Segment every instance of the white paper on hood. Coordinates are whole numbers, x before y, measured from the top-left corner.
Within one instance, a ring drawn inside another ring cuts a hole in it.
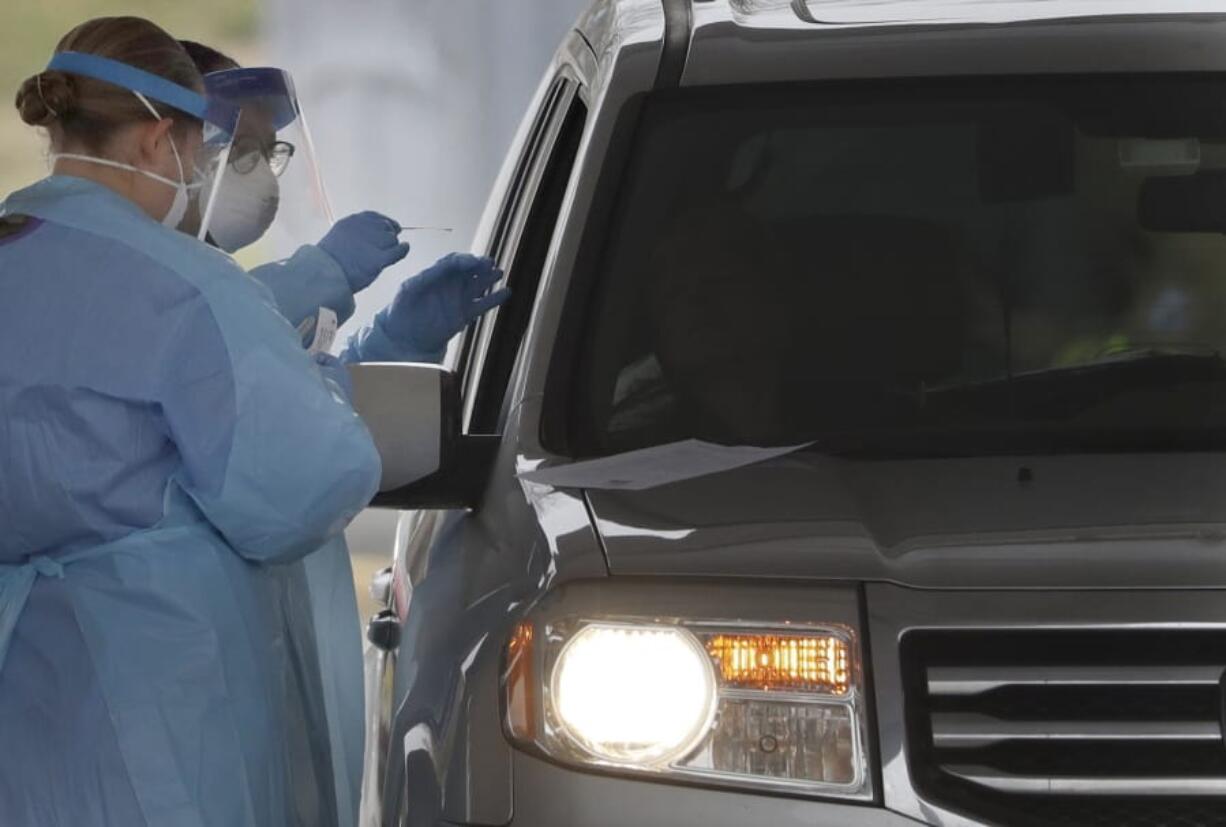
[[[785,455],[807,447],[813,443],[782,447],[725,446],[697,440],[688,440],[661,446],[638,450],[597,459],[587,460],[520,473],[519,478],[523,481],[559,487],[638,491],[743,467]]]

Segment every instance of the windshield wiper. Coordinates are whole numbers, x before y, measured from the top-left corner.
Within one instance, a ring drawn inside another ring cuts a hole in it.
[[[1094,361],[1049,367],[969,382],[930,386],[925,389],[925,396],[937,396],[943,394],[972,392],[1004,387],[1015,383],[1023,386],[1041,383],[1049,379],[1063,380],[1073,376],[1099,375],[1141,369],[1157,365],[1186,368],[1203,373],[1205,368],[1219,369],[1226,375],[1226,357],[1215,349],[1205,346],[1141,346],[1122,351],[1109,353]]]
[[[1183,363],[1226,364],[1226,360],[1218,350],[1211,346],[1192,343],[1182,344],[1146,344],[1142,343],[1124,348],[1115,348],[1103,353],[1092,361],[1015,374],[1014,378],[1019,378],[1060,372],[1103,369],[1123,365],[1134,365],[1138,363],[1174,361]]]

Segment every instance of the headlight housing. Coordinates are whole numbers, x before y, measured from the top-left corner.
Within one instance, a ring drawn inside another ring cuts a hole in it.
[[[843,589],[819,590],[828,599],[811,602],[797,618],[780,617],[779,604],[757,601],[769,589],[729,586],[723,598],[707,589],[679,602],[677,589],[669,589],[671,613],[647,613],[642,588],[624,600],[611,599],[608,590],[586,585],[539,609],[517,627],[507,647],[504,675],[505,726],[510,739],[520,747],[572,765],[719,785],[862,800],[872,798],[854,593]],[[831,604],[830,622],[816,622],[823,601]],[[745,613],[757,603],[762,620]]]

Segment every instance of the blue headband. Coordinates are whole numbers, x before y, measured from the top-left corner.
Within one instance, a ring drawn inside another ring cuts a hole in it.
[[[47,70],[79,75],[115,85],[138,93],[223,129],[233,130],[237,112],[231,106],[211,101],[199,93],[161,77],[121,62],[90,54],[67,51],[56,54],[47,66]]]

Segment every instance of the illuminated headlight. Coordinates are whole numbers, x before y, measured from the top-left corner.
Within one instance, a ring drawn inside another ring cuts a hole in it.
[[[702,618],[568,617],[524,621],[508,645],[504,679],[506,728],[515,744],[565,763],[733,786],[862,799],[871,796],[865,754],[864,711],[855,632],[849,626],[784,624],[761,626]]]
[[[549,697],[551,718],[570,742],[599,759],[644,766],[665,764],[689,753],[710,728],[715,709],[716,691],[713,665],[693,636],[678,628],[593,623],[582,628],[562,646],[552,671]]]

